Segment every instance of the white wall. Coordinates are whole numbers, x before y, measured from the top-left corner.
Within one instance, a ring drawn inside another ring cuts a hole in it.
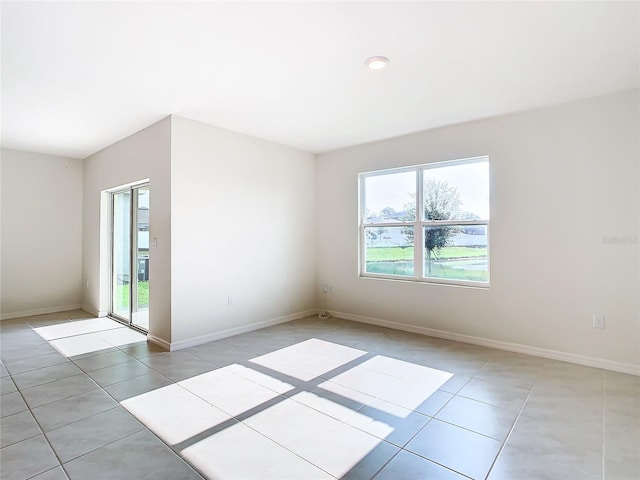
[[[81,302],[82,228],[82,183],[83,167],[82,160],[4,149],[1,153],[1,204],[2,232],[1,237],[2,289],[0,310],[3,318],[73,309],[78,308]]]
[[[213,338],[220,333],[227,333],[286,316],[295,316],[315,308],[315,252],[314,183],[315,168],[313,155],[183,118],[172,117],[172,302],[172,342],[190,343],[199,337]],[[228,306],[228,297],[232,297],[233,306]]]
[[[576,354],[639,367],[640,363],[639,297],[639,139],[638,90],[615,95],[424,132],[320,155],[317,168],[318,282],[333,282],[335,292],[329,296],[329,310],[360,316]],[[483,155],[491,156],[491,287],[487,290],[362,278],[358,277],[357,172]],[[594,312],[606,315],[606,330],[596,330],[591,326]],[[618,237],[621,243],[607,243],[603,238]]]
[[[150,304],[149,311],[150,319],[149,332],[152,337],[166,343],[171,342],[171,142],[171,118],[168,117],[96,153],[85,160],[84,173],[84,216],[83,243],[84,257],[82,273],[85,284],[83,300],[86,309],[95,313],[105,314],[108,308],[109,290],[109,233],[105,190],[149,178],[150,194],[150,237],[158,239],[157,248],[150,249]]]

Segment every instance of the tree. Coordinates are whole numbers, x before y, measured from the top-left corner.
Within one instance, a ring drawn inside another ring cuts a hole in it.
[[[388,228],[380,227],[373,231],[371,228],[367,228],[366,231],[367,239],[371,241],[376,240],[389,230],[386,229]]]
[[[450,185],[446,180],[439,180],[427,177],[424,183],[423,195],[424,209],[424,219],[428,221],[439,220],[451,220],[458,216],[462,204],[459,193],[456,187]],[[440,250],[448,245],[451,237],[455,235],[458,231],[458,227],[450,226],[438,226],[436,227],[427,227],[424,235],[425,247],[425,261],[428,275],[431,275],[432,259]],[[413,242],[413,232],[410,228],[404,232],[409,242]],[[408,210],[412,219],[415,218],[415,206]]]
[[[397,212],[391,207],[384,207],[380,212],[380,216],[385,217],[391,217]]]

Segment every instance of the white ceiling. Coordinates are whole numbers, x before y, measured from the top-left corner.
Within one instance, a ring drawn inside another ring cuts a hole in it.
[[[638,2],[283,2],[2,2],[2,142],[4,147],[82,158],[172,113],[312,152],[321,152],[431,128],[639,87],[640,57],[640,11]],[[392,61],[384,71],[367,71],[363,61],[371,55],[387,55]]]

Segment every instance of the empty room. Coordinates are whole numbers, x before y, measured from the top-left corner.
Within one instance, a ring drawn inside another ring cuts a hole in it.
[[[220,1],[1,1],[0,289],[0,480],[204,479],[505,480],[639,480],[640,466],[640,2]]]

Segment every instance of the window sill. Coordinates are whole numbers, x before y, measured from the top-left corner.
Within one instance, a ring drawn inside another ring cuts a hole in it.
[[[368,274],[360,274],[359,278],[367,280],[379,280],[400,282],[416,284],[432,285],[437,286],[471,288],[481,290],[490,290],[490,282],[482,282],[464,281],[444,279],[419,279],[412,277],[386,275]]]

